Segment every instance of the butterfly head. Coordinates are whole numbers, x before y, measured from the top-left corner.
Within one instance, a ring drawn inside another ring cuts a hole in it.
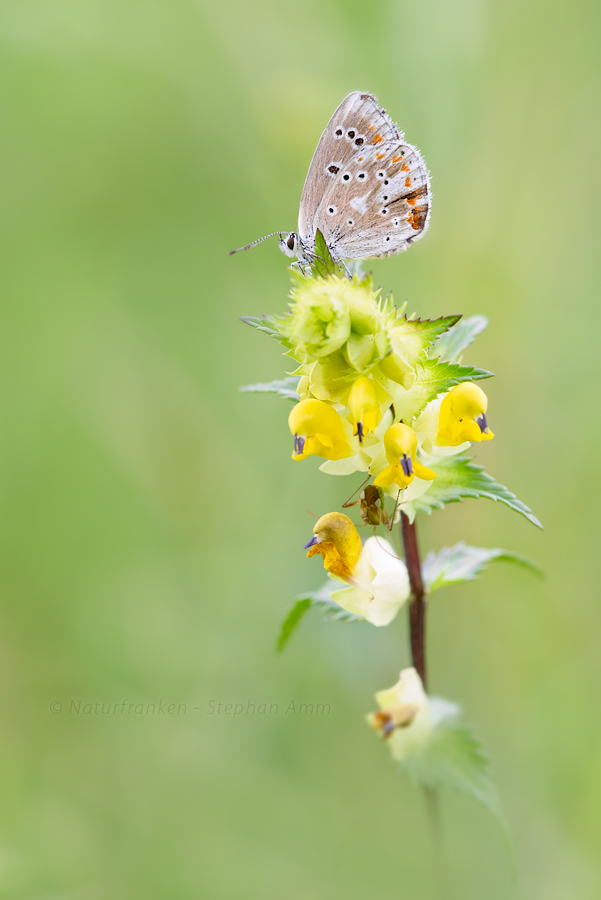
[[[291,258],[298,258],[299,254],[299,242],[298,235],[293,232],[285,234],[281,234],[279,238],[279,248],[285,255]]]
[[[302,271],[304,266],[311,266],[314,259],[314,254],[309,246],[294,232],[284,233],[279,235],[279,248],[285,255],[298,261],[294,265],[298,265]]]

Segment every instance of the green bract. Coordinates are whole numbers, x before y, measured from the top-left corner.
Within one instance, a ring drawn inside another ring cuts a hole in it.
[[[347,342],[351,332],[351,323],[348,303],[345,300],[346,286],[343,280],[335,276],[322,280],[308,279],[298,276],[298,286],[292,292],[291,312],[280,320],[280,333],[291,343],[291,354],[301,362],[313,361],[337,351]]]
[[[356,373],[363,371],[390,350],[384,318],[378,304],[378,293],[373,291],[370,279],[361,281],[356,277],[350,281],[342,275],[332,274],[325,277],[306,276],[293,272],[294,287],[291,293],[290,313],[275,320],[276,326],[289,347],[289,354],[302,364],[314,363],[339,351],[342,364]]]

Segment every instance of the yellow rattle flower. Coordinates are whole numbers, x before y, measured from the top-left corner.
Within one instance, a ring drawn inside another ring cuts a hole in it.
[[[336,460],[353,455],[353,451],[346,437],[342,420],[336,410],[325,402],[317,399],[307,399],[300,402],[293,407],[288,420],[290,429],[294,437],[294,450],[291,458],[297,461],[303,460],[310,455],[320,456],[329,460]]]
[[[314,536],[304,547],[308,550],[307,557],[312,557],[318,553],[322,555],[325,569],[332,574],[349,581],[358,563],[362,548],[362,544],[357,530],[350,518],[340,512],[331,512],[321,517],[313,527]]]
[[[367,721],[375,731],[379,731],[383,739],[389,739],[395,729],[410,726],[419,711],[419,706],[414,703],[399,703],[378,711],[367,716]]]
[[[380,733],[381,737],[388,740],[393,757],[401,763],[410,756],[424,747],[430,739],[434,725],[434,717],[420,677],[414,667],[401,671],[399,681],[392,688],[376,693],[376,700],[379,707],[378,711],[367,716],[368,724]],[[438,707],[439,714],[448,717],[457,713],[457,707],[444,701],[439,701],[444,707]]]
[[[423,480],[431,481],[436,477],[435,473],[417,461],[416,456],[418,443],[416,434],[411,428],[403,423],[397,423],[388,428],[384,436],[384,448],[389,465],[374,480],[374,485],[378,487],[388,487],[394,482],[402,489],[407,488],[415,476]]]
[[[378,393],[375,383],[365,376],[361,376],[354,381],[348,396],[347,405],[350,409],[351,413],[348,419],[356,428],[354,432],[361,443],[366,432],[373,432],[381,419],[382,415]]]
[[[453,387],[443,399],[440,407],[439,422],[439,430],[435,442],[441,446],[456,446],[467,441],[488,441],[494,437],[487,424],[486,413],[488,402],[486,395],[481,388],[472,382],[465,382]]]

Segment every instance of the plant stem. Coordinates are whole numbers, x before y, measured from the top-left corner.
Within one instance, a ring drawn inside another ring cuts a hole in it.
[[[427,691],[426,674],[425,639],[426,600],[421,571],[421,564],[415,522],[411,523],[405,513],[401,512],[401,526],[405,558],[408,571],[411,593],[409,608],[411,649],[413,665],[421,678],[425,691]],[[443,837],[438,794],[436,789],[424,784],[423,791],[429,822],[436,867],[436,875],[441,897],[445,896],[446,877],[445,873]]]
[[[401,511],[401,526],[406,564],[408,571],[411,593],[409,608],[411,649],[413,665],[418,673],[426,691],[425,628],[426,603],[421,571],[421,567],[415,522],[411,523],[406,514]]]

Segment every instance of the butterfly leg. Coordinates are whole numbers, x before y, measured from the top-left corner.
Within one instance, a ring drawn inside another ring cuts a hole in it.
[[[340,263],[344,269],[347,276],[349,280],[352,280],[352,274],[349,269],[344,259],[340,259]]]

